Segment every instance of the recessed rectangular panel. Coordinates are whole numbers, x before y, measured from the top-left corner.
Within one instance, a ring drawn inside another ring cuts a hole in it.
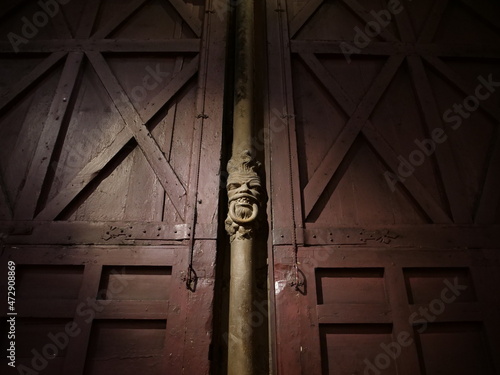
[[[425,375],[439,375],[443,374],[464,375],[478,374],[485,375],[494,374],[490,353],[483,331],[483,327],[481,323],[439,323],[434,324],[429,324],[426,330],[419,333],[417,329],[415,335],[416,336],[421,365],[425,370]]]
[[[98,299],[121,300],[169,300],[170,284],[172,271],[171,267],[139,266],[107,266],[103,268]]]
[[[77,299],[83,279],[84,266],[62,265],[22,265],[18,267],[17,288],[18,299]]]
[[[333,268],[329,269],[318,269],[316,273],[317,292],[318,304],[341,303],[357,303],[361,304],[366,303],[383,303],[387,302],[383,278],[384,272],[383,268]]]
[[[16,360],[17,371],[11,373],[16,374],[23,369],[33,369],[35,365],[39,374],[55,375],[63,374],[63,365],[70,339],[69,337],[79,333],[78,327],[73,326],[74,323],[68,319],[28,319],[16,317],[15,332],[15,338],[6,342],[8,346],[11,340],[15,342]],[[7,332],[10,328],[10,324],[6,324]]]
[[[86,375],[116,374],[125,375],[136,375],[144,372],[150,375],[164,374],[165,357],[167,353],[165,346],[166,320],[94,320],[92,329],[85,371]]]
[[[476,298],[474,288],[468,268],[405,268],[404,271],[406,285],[410,304],[427,304],[436,299],[440,299],[448,303],[457,302],[475,302]]]
[[[397,374],[396,367],[396,359],[390,357],[384,349],[384,345],[389,346],[394,341],[392,338],[392,325],[386,324],[349,324],[345,325],[320,325],[320,331],[322,366],[322,375],[351,374]]]

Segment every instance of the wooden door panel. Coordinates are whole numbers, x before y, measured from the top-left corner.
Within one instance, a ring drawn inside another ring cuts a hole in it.
[[[48,344],[48,333],[64,332],[66,325],[76,323],[81,330],[55,356],[47,349],[48,362],[40,374],[71,374],[134,373],[145,370],[157,374],[190,372],[208,375],[210,371],[209,350],[212,338],[212,313],[218,219],[227,19],[207,10],[205,1],[153,0],[74,0],[54,11],[54,16],[43,15],[39,4],[24,1],[12,2],[1,11],[0,68],[5,72],[0,79],[0,241],[3,249],[1,261],[15,260],[19,265],[19,310],[18,365],[32,366],[34,344],[40,351]],[[35,17],[47,17],[47,24],[25,42],[13,47],[8,32],[22,33],[23,17],[31,21]],[[227,14],[226,2],[217,8]]]
[[[498,90],[485,91],[498,74],[498,22],[490,14],[498,14],[498,4],[492,1],[422,1],[418,2],[289,0],[270,2],[267,7],[269,82],[268,122],[271,132],[269,154],[273,245],[269,254],[274,266],[272,271],[276,345],[275,370],[278,374],[379,374],[498,373],[498,325],[490,317],[499,311],[499,300],[489,292],[498,282],[498,217],[499,207],[498,150]],[[450,281],[465,286],[458,297],[442,291]],[[277,131],[275,114],[283,111],[287,132]],[[459,104],[471,110],[452,121]],[[438,313],[423,321],[421,315],[424,308]],[[397,176],[395,185],[387,176]]]
[[[309,247],[298,250],[299,273],[303,285],[279,305],[281,313],[278,317],[278,336],[296,348],[278,348],[278,363],[288,358],[291,350],[297,350],[302,368],[317,374],[371,373],[416,374],[453,370],[465,374],[475,372],[494,374],[496,362],[494,353],[499,344],[495,334],[500,327],[490,319],[498,307],[497,297],[490,294],[478,293],[484,280],[495,282],[499,258],[496,250],[487,256],[491,265],[470,266],[471,257],[477,262],[485,256],[474,252],[445,250],[432,254],[418,250],[346,249]],[[293,278],[293,258],[277,255],[275,266],[275,281],[277,297],[279,301],[293,289],[288,284]],[[298,332],[285,328],[290,318],[286,312],[294,304],[298,310],[293,324]],[[299,367],[292,373],[302,373]],[[279,250],[278,254],[287,254]]]

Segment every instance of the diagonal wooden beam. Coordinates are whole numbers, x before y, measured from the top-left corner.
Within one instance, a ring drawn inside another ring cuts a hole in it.
[[[101,153],[97,155],[47,204],[43,210],[36,217],[37,220],[54,220],[60,213],[100,172],[134,136],[125,124],[116,135],[112,142],[105,147]],[[193,77],[194,73],[187,72],[185,67],[180,73],[174,76],[172,80],[163,90],[159,95],[163,95],[163,99],[167,102]],[[145,123],[149,122],[154,114],[150,116],[144,114],[141,116],[145,119]],[[197,62],[197,58],[193,60]]]
[[[198,72],[199,64],[199,56],[197,56],[181,69],[182,70],[174,77],[178,79],[173,79],[171,83],[162,90],[154,97],[149,101],[143,109],[142,115],[145,118],[151,119],[170,99],[178,90],[180,90],[185,83]]]
[[[194,15],[190,10],[184,1],[180,0],[169,0],[170,4],[174,7],[183,20],[191,29],[197,37],[201,37],[202,28],[201,21],[197,18]]]
[[[472,223],[472,214],[471,209],[467,204],[467,194],[465,190],[465,186],[461,180],[453,153],[450,142],[446,142],[437,146],[435,150],[436,159],[444,187],[449,203],[454,222],[463,224]],[[407,56],[409,68],[417,98],[420,104],[427,128],[430,135],[434,129],[443,128],[442,117],[435,98],[422,61],[419,56]]]
[[[26,75],[17,83],[11,88],[0,94],[0,110],[1,110],[17,97],[24,92],[27,88],[31,86],[46,73],[58,63],[61,59],[68,54],[65,52],[54,52],[38,65],[29,73]]]
[[[58,37],[62,39],[72,39],[72,34],[68,26],[68,24],[63,13],[60,9],[52,19],[52,21],[53,25]]]
[[[441,22],[443,15],[446,10],[448,6],[449,0],[436,0],[436,1],[430,15],[427,19],[427,21],[423,28],[418,40],[419,43],[429,43],[433,40],[439,26]]]
[[[426,61],[441,74],[443,75],[446,80],[460,90],[467,96],[475,93],[476,89],[473,85],[468,84],[462,79],[460,75],[454,72],[448,65],[443,62],[440,58],[432,56],[422,56]],[[500,110],[497,106],[493,105],[487,100],[480,100],[479,103],[480,107],[484,110],[497,121],[500,123]]]
[[[389,58],[369,89],[353,113],[342,131],[339,135],[314,173],[304,190],[304,211],[305,217],[308,217],[323,192],[349,150],[377,104],[404,60],[404,56],[398,56],[397,55]],[[318,77],[319,81],[325,77]],[[306,59],[311,57],[304,56]]]
[[[87,55],[96,72],[121,115],[123,119],[133,135],[146,158],[164,188],[167,195],[180,216],[183,218],[186,200],[186,190],[160,148],[153,136],[146,127],[144,122],[139,115],[128,97],[124,91],[102,55],[97,52],[88,52]]]
[[[419,182],[414,173],[401,182],[414,199],[432,221],[434,223],[438,223],[443,224],[452,222],[448,214],[441,208],[441,204],[429,194],[428,189]],[[385,139],[369,120],[362,130],[363,135],[372,146],[376,152],[387,165],[396,176],[399,166],[398,155],[389,143]]]
[[[7,213],[9,218],[13,217],[13,207],[11,202],[10,201],[4,181],[3,177],[0,173],[0,205],[2,206],[1,210],[5,213]]]
[[[497,128],[497,135],[494,143],[493,144],[493,152],[491,156],[487,170],[482,192],[479,202],[475,218],[475,224],[482,225],[490,225],[495,223],[496,215],[497,211],[500,206],[500,180],[499,176],[500,166],[500,130]]]
[[[481,17],[495,27],[500,29],[500,22],[498,16],[500,13],[500,7],[498,6],[498,2],[480,1],[465,0],[461,0],[462,3],[466,5]]]
[[[351,10],[353,12],[364,22],[367,23],[374,20],[373,16],[371,15],[369,10],[364,7],[356,0],[342,0]],[[386,28],[381,27],[380,36],[387,41],[395,42],[399,40]]]
[[[29,220],[33,218],[40,193],[52,158],[52,154],[73,93],[82,64],[83,58],[83,53],[77,52],[69,55],[64,68],[50,108],[49,113],[38,141],[37,147],[28,172],[26,181],[20,193],[14,213],[15,220]]]
[[[301,55],[302,58],[309,57],[304,61],[315,75],[321,77],[321,83],[329,93],[338,103],[349,116],[352,116],[356,110],[356,104],[352,98],[347,94],[338,83],[315,57]],[[440,204],[436,201],[420,183],[414,175],[405,179],[402,183],[412,196],[433,222],[438,223],[452,223],[447,214],[440,208]],[[369,143],[370,143],[381,158],[391,169],[395,175],[398,168],[398,156],[394,150],[390,145],[378,132],[369,120],[361,131]]]
[[[94,27],[95,21],[101,4],[101,0],[89,0],[85,2],[85,5],[78,29],[75,36],[75,39],[85,39],[89,38],[91,34]]]
[[[148,0],[135,0],[126,6],[118,8],[114,15],[112,19],[110,20],[91,37],[94,39],[104,39],[107,37],[122,24],[143,6]]]
[[[296,34],[305,24],[312,16],[316,12],[323,2],[323,0],[309,0],[303,7],[295,17],[291,20],[289,28],[290,39],[292,39]]]

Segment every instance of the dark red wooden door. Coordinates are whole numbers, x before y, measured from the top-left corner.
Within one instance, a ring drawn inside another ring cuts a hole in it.
[[[276,374],[497,374],[500,370],[500,327],[497,317],[500,311],[498,292],[500,256],[498,239],[500,206],[499,81],[500,9],[495,1],[384,1],[322,0],[296,1],[267,1],[269,92],[267,109],[270,139],[269,157],[272,237],[271,249],[273,310],[274,360]]]
[[[0,105],[0,230],[2,238],[2,291],[7,285],[7,263],[15,264],[16,314],[15,355],[18,372],[2,363],[2,372],[53,374],[172,374],[209,372],[209,346],[212,334],[211,313],[214,285],[215,244],[217,231],[226,23],[226,4],[213,11],[204,1],[150,0],[33,1],[10,1],[2,4],[0,55],[1,82]]]

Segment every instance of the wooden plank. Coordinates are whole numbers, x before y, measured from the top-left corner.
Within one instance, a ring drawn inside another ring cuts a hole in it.
[[[197,37],[201,37],[202,28],[201,23],[189,9],[185,2],[181,0],[169,0],[170,3],[175,9],[179,14],[183,20],[191,29]]]
[[[7,193],[7,192],[3,176],[2,176],[0,172],[0,215],[2,216],[3,220],[9,219],[13,217],[13,205]]]
[[[500,204],[500,180],[499,176],[500,166],[500,132],[497,128],[497,135],[492,147],[493,147],[493,151],[489,163],[485,179],[474,222],[479,225],[494,224],[496,219],[496,213]]]
[[[85,2],[85,5],[78,29],[75,36],[75,39],[85,39],[91,36],[91,35],[95,22],[101,4],[101,0],[89,0]]]
[[[339,104],[349,116],[353,115],[356,109],[356,104],[347,94],[334,78],[328,72],[315,56],[308,54],[300,54],[300,56],[317,77],[321,77],[320,81],[330,94]],[[409,177],[402,182],[414,198],[434,222],[438,222],[445,223],[450,221],[447,214],[440,208],[440,204],[433,198],[414,176]],[[369,119],[365,126],[361,131],[366,138],[372,145],[380,156],[391,168],[394,173],[398,168],[397,155],[395,151],[379,133]]]
[[[392,56],[385,64],[381,72],[377,77],[336,140],[325,156],[319,167],[317,168],[304,190],[304,212],[306,218],[310,213],[329,182],[337,170],[340,164],[369,118],[372,112],[393,78],[403,61],[404,57],[400,56]],[[321,81],[324,77],[318,77]]]
[[[382,42],[372,41],[368,46],[360,50],[359,55],[365,55],[382,56],[398,54],[407,55],[420,55],[431,56],[454,57],[498,58],[500,58],[500,47],[495,45],[453,43],[418,43],[418,44],[398,42]],[[343,54],[342,47],[342,41],[309,41],[290,40],[291,51],[295,53],[333,54]]]
[[[409,307],[405,280],[402,268],[398,265],[394,266],[392,265],[384,268],[384,277],[385,289],[393,315],[393,339],[397,342],[400,334],[405,333],[408,338],[405,342],[411,341],[413,345],[406,346],[400,345],[401,353],[396,360],[401,373],[412,375],[420,375],[419,357],[417,347],[415,344],[415,333],[414,328],[411,324],[409,318],[411,316]]]
[[[69,28],[63,13],[62,11],[58,11],[54,17],[53,16],[52,21],[53,25],[58,37],[62,39],[66,38],[67,39],[72,39],[72,34]]]
[[[87,265],[92,258],[94,265],[107,265],[117,267],[116,272],[121,272],[122,266],[175,266],[184,258],[188,249],[186,246],[121,246],[117,245],[111,246],[50,246],[31,245],[27,246],[10,246],[6,248],[5,253],[7,258],[16,262],[16,264],[33,265]],[[98,291],[97,287],[94,292],[94,298]],[[176,274],[172,270],[172,275]],[[85,284],[84,280],[81,285]]]
[[[155,97],[148,101],[145,107],[141,113],[142,117],[149,120],[154,117],[157,112],[187,83],[198,71],[199,65],[199,56],[196,56],[170,81],[168,85],[159,92]]]
[[[148,0],[135,0],[123,7],[119,7],[115,12],[110,20],[92,36],[92,39],[104,39],[122,24],[135,13],[137,12],[139,8],[143,6]]]
[[[481,17],[492,25],[498,29],[500,28],[500,22],[497,16],[498,16],[500,10],[497,3],[488,1],[483,1],[461,0],[462,3],[466,5]]]
[[[396,22],[400,37],[401,40],[406,43],[414,43],[416,40],[415,32],[413,28],[408,9],[403,9],[403,11],[397,14],[394,18]]]
[[[441,74],[443,75],[446,80],[460,90],[466,95],[470,95],[471,93],[475,93],[476,87],[473,85],[466,83],[461,76],[453,71],[448,65],[443,62],[440,58],[431,56],[423,56],[424,59]],[[487,100],[480,100],[479,103],[480,107],[490,115],[498,122],[500,123],[500,110],[497,106],[493,105]]]
[[[340,324],[363,323],[392,323],[392,314],[391,307],[387,304],[373,304],[351,303],[336,303],[332,304],[317,305],[318,322],[321,324]]]
[[[289,25],[289,39],[293,39],[296,34],[305,24],[307,22],[323,3],[323,0],[310,0],[305,4],[301,10],[292,20]],[[280,8],[276,8],[272,10],[279,9]]]
[[[20,46],[20,51],[24,53],[47,52],[69,52],[88,51],[111,52],[121,53],[122,52],[144,52],[179,53],[192,53],[199,52],[200,46],[200,39],[156,39],[144,40],[122,39],[107,39],[103,40],[85,39],[54,40],[40,41],[32,41],[26,45]],[[9,42],[0,42],[0,53],[8,53],[12,48]]]
[[[26,75],[18,82],[12,87],[5,90],[0,95],[0,111],[7,105],[31,86],[46,73],[56,65],[62,58],[66,56],[66,52],[54,52],[48,56],[45,60],[35,67],[30,73]]]
[[[349,227],[330,227],[308,224],[305,230],[305,243],[309,246],[331,246],[333,250],[339,245],[343,245],[349,250],[354,246],[361,247],[378,247],[383,251],[387,251],[391,248],[398,249],[424,249],[429,255],[443,253],[451,249],[470,249],[471,255],[479,251],[473,249],[484,249],[489,248],[498,249],[500,245],[496,234],[500,229],[500,225],[491,225],[479,226],[442,224],[404,225]],[[457,256],[456,261],[463,262]],[[449,267],[454,263],[450,260]]]
[[[427,20],[418,39],[418,43],[429,43],[433,40],[439,26],[441,22],[443,15],[447,8],[450,0],[436,0],[430,15]]]
[[[436,147],[435,153],[440,173],[450,206],[451,211],[453,218],[456,223],[472,223],[472,215],[471,208],[467,204],[467,196],[464,185],[461,180],[449,141]],[[413,83],[422,111],[425,121],[428,127],[428,134],[432,134],[434,129],[442,128],[442,122],[441,115],[439,110],[423,64],[421,58],[416,56],[408,56],[408,63]]]
[[[76,53],[70,53],[66,61],[55,95],[36,148],[25,183],[20,193],[15,210],[14,216],[16,220],[32,219],[35,212],[36,207],[51,160],[55,145],[71,99],[83,61],[83,54],[78,52]]]
[[[111,143],[103,150],[101,154],[97,155],[48,203],[36,217],[37,220],[53,220],[97,175],[111,160],[131,139],[133,135],[125,125],[118,133]],[[183,69],[180,73],[174,76],[172,80],[159,95],[161,95],[163,101],[168,102],[186,83],[193,75],[192,71],[186,71]],[[161,107],[157,107],[156,110],[152,110],[142,115],[145,123],[149,122],[156,112]]]
[[[342,0],[347,6],[349,8],[365,23],[367,23],[374,20],[373,16],[371,15],[369,11],[356,0]],[[379,35],[381,37],[387,41],[394,42],[399,40],[386,28],[381,28]],[[397,18],[400,16],[396,17]]]
[[[414,174],[401,181],[407,190],[428,216],[433,223],[450,223],[451,219],[442,207],[442,205],[428,192],[427,188],[418,181]],[[393,148],[384,138],[371,122],[367,122],[366,126],[362,129],[362,133],[374,148],[383,161],[384,160],[395,175],[399,167],[398,155]]]
[[[441,314],[435,314],[435,323],[446,322],[466,322],[483,321],[483,312],[487,312],[489,307],[487,304],[475,303],[465,303],[460,303],[452,304],[446,304],[445,308]],[[410,306],[410,314],[416,313],[419,314],[425,309],[429,309],[429,304],[416,304]],[[436,296],[439,301],[440,296]]]
[[[97,303],[102,305],[103,309],[102,311],[96,311],[95,319],[166,319],[168,315],[169,305],[169,301],[163,300],[135,300],[131,301],[125,300],[96,300]]]
[[[167,224],[160,222],[148,222],[126,221],[104,222],[53,222],[49,221],[43,222],[36,222],[26,221],[14,222],[0,221],[0,232],[5,234],[4,242],[14,244],[124,244],[151,243],[159,241],[179,241],[190,238],[190,227],[185,224]],[[214,224],[212,230],[216,229]]]
[[[73,318],[78,300],[60,300],[43,298],[39,295],[40,299],[23,299],[19,298],[16,302],[16,309],[19,315],[25,318]]]
[[[80,334],[71,339],[67,349],[63,373],[67,374],[82,375],[84,370],[86,357],[83,353],[87,353],[88,344],[91,332],[93,319],[92,314],[95,316],[97,309],[92,307],[88,302],[95,300],[99,287],[102,270],[102,265],[88,263],[85,268],[82,285],[79,295],[79,306],[84,308],[79,310],[86,313],[75,313],[74,323],[80,330]]]
[[[147,129],[144,123],[120,85],[113,73],[100,53],[92,52],[88,52],[87,55],[107,91],[138,144],[161,183],[180,217],[184,219],[184,213],[186,201],[186,190],[160,148],[152,135]]]

